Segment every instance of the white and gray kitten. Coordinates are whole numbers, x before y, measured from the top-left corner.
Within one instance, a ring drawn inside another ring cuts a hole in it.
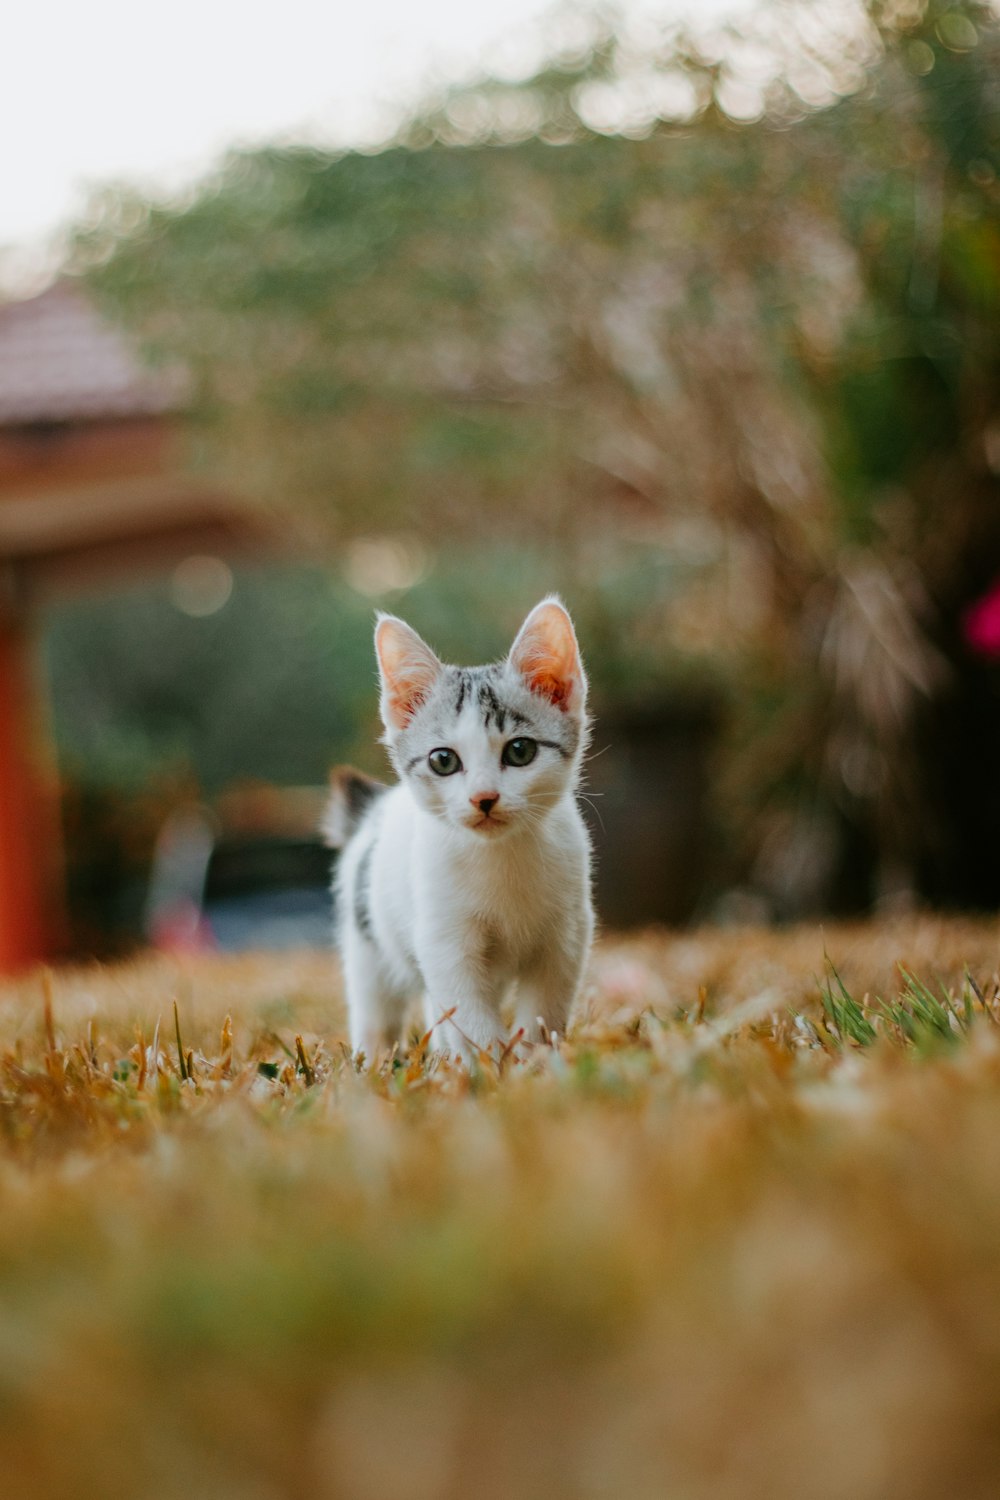
[[[557,598],[549,597],[529,613],[506,660],[484,667],[445,666],[414,630],[394,616],[380,615],[375,632],[385,741],[400,781],[389,789],[346,767],[334,772],[334,791],[325,826],[330,842],[343,848],[337,875],[337,907],[353,1049],[370,1059],[399,1040],[408,1000],[419,988],[434,1046],[466,1057],[505,1039],[500,1005],[512,986],[516,991],[516,1023],[530,1041],[549,1031],[563,1033],[581,980],[593,932],[589,841],[575,797],[587,736],[586,681],[570,616]]]

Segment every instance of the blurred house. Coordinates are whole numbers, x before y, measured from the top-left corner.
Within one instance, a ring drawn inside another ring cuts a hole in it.
[[[269,547],[273,539],[262,521],[230,495],[208,485],[185,470],[178,417],[186,402],[185,372],[147,369],[124,336],[106,323],[83,292],[72,283],[58,283],[36,297],[0,307],[0,972],[13,970],[58,950],[60,935],[60,862],[53,759],[41,710],[31,645],[39,609],[66,591],[173,564],[190,554],[241,555]]]

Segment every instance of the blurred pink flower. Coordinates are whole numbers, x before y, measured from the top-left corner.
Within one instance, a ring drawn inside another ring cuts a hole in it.
[[[1000,577],[989,591],[966,610],[963,619],[964,636],[972,649],[983,655],[1000,656]]]

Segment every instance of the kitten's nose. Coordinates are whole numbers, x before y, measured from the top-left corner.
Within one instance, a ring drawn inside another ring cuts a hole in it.
[[[489,791],[485,792],[478,792],[470,798],[471,804],[485,815],[488,815],[499,799],[499,793],[495,791]]]

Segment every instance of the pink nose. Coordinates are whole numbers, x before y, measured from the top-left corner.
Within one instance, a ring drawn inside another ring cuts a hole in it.
[[[487,816],[499,800],[499,793],[495,791],[488,791],[475,793],[470,799],[472,805]]]

